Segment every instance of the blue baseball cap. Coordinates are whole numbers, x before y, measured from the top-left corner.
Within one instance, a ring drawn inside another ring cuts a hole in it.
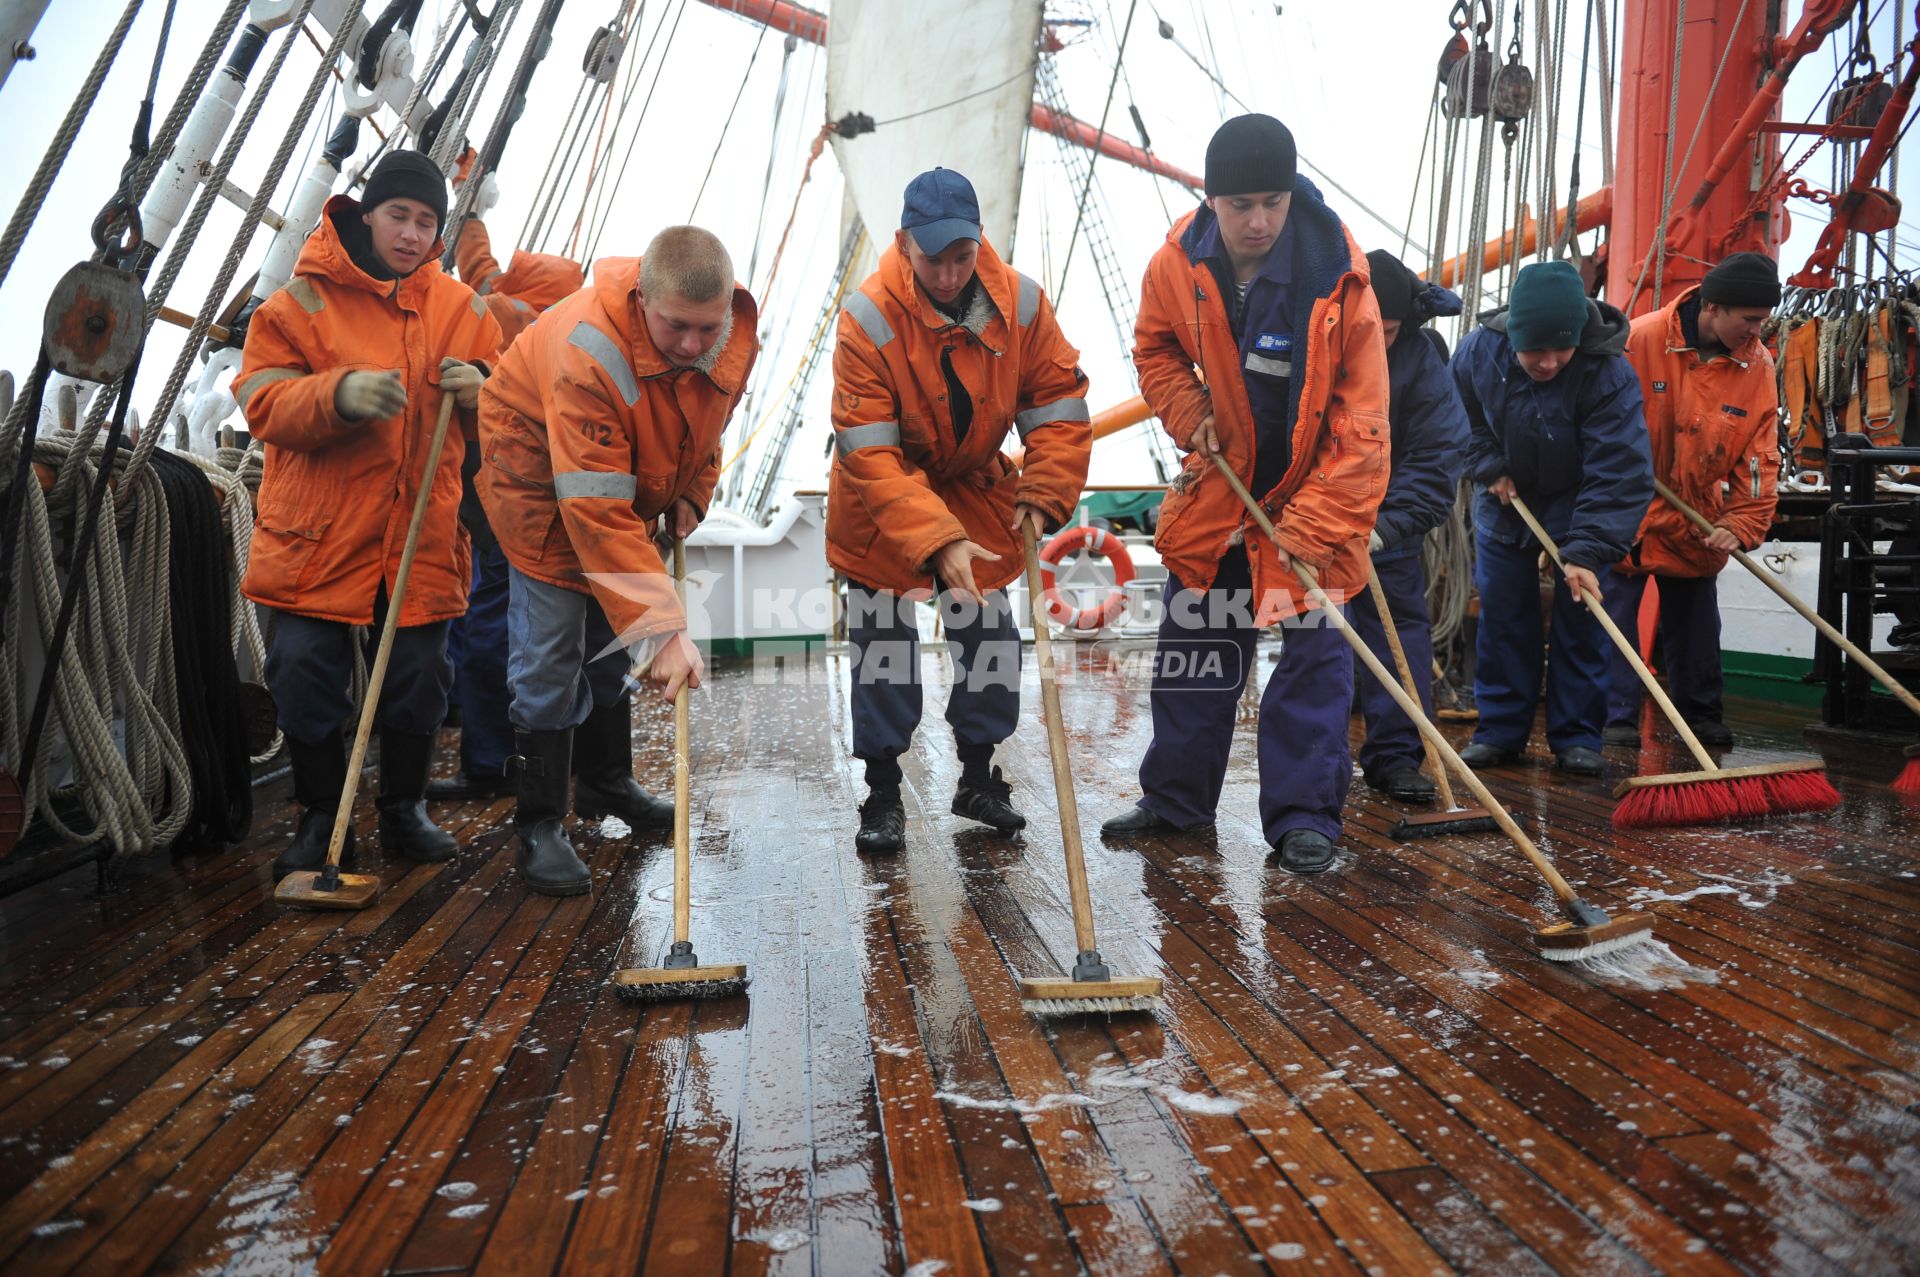
[[[923,252],[935,256],[959,239],[965,238],[980,242],[982,231],[978,202],[972,184],[959,173],[941,167],[917,175],[906,187],[901,228],[909,231]]]

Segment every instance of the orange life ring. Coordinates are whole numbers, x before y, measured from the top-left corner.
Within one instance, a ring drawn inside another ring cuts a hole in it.
[[[1135,576],[1135,569],[1121,539],[1105,529],[1084,525],[1074,525],[1063,528],[1047,540],[1039,554],[1043,596],[1049,616],[1075,630],[1097,630],[1113,624],[1124,614],[1126,607],[1124,587]],[[1069,607],[1056,588],[1054,568],[1068,555],[1083,549],[1108,560],[1114,571],[1114,587],[1096,608]]]

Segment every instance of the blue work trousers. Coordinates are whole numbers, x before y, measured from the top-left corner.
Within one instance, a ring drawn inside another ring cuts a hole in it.
[[[1141,805],[1176,826],[1191,828],[1213,822],[1231,751],[1237,703],[1257,658],[1250,572],[1244,550],[1236,548],[1221,560],[1212,590],[1191,592],[1169,573],[1155,656],[1151,701],[1154,735],[1140,767]],[[1288,831],[1305,828],[1337,841],[1351,775],[1348,718],[1353,695],[1353,654],[1346,640],[1315,611],[1283,623],[1281,656],[1262,693],[1257,739],[1260,817],[1266,841],[1275,846]]]
[[[1543,635],[1538,549],[1489,538],[1478,536],[1476,578],[1481,603],[1477,634],[1475,695],[1480,715],[1473,741],[1517,753],[1525,750],[1541,700],[1544,671],[1547,743],[1556,755],[1576,746],[1599,750],[1606,709],[1609,639],[1584,602],[1577,602],[1556,572],[1549,635]],[[1604,599],[1618,586],[1618,575],[1609,568],[1596,573]]]

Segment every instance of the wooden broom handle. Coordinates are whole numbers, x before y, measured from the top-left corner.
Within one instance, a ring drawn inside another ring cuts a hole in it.
[[[1877,681],[1916,715],[1920,717],[1920,700],[1839,630],[1790,591],[1744,550],[1735,549],[1731,555],[1782,600],[1794,609],[1823,635],[1848,654]],[[1658,496],[1705,531],[1712,532],[1716,527],[1656,478],[1654,482]]]
[[[1061,825],[1070,898],[1077,949],[1084,954],[1097,948],[1078,820],[1077,807],[1062,719],[1034,528],[1031,519],[1021,519],[1027,582],[1044,713],[1048,734],[1052,771]]]
[[[1720,767],[1706,751],[1654,677],[1633,645],[1608,616],[1601,601],[1589,591],[1582,591],[1582,599],[1628,662],[1703,770],[1716,772]],[[1536,519],[1524,501],[1515,493],[1510,503],[1565,575],[1565,567],[1556,544]]]
[[[1400,678],[1409,696],[1417,700],[1418,696],[1417,686],[1391,614],[1388,599],[1375,571],[1369,561],[1368,586]],[[1422,737],[1429,768],[1433,772],[1444,810],[1454,810],[1455,802],[1445,768],[1431,744]]]
[[[423,522],[429,505],[440,456],[456,399],[454,394],[443,392],[414,507],[388,600],[375,660],[370,674],[327,853],[327,864],[337,872],[351,821],[357,786],[384,682]]]
[[[1512,817],[1427,718],[1418,703],[1409,696],[1355,632],[1333,600],[1322,591],[1313,570],[1301,560],[1292,559],[1292,569],[1316,604],[1419,730],[1428,747],[1437,750],[1462,779],[1481,806],[1489,812],[1503,833],[1524,853],[1563,903],[1572,903],[1578,895],[1524,833]],[[1221,454],[1213,453],[1211,458],[1263,532],[1278,546],[1278,531]]]
[[[674,883],[673,921],[675,942],[686,942],[690,935],[690,781],[689,747],[690,725],[687,685],[683,682],[674,699]],[[684,540],[675,535],[671,551],[676,594],[684,610]],[[668,633],[663,641],[672,642],[676,635]]]

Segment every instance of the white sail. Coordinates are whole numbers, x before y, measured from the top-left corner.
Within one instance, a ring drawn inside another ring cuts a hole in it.
[[[958,171],[974,183],[987,236],[1003,256],[1011,256],[1019,199],[1024,148],[1033,95],[1042,0],[971,0],[963,5],[935,5],[894,0],[834,0],[828,30],[827,108],[831,120],[860,112],[876,122],[875,132],[833,140],[836,156],[859,215],[874,232],[875,248],[883,247],[899,222],[904,187],[916,173],[938,166]]]

